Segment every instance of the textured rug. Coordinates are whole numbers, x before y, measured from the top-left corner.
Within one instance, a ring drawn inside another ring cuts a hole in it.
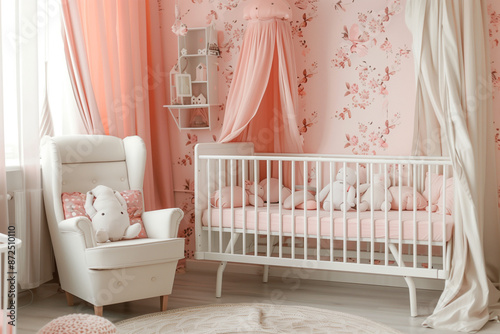
[[[303,306],[260,304],[217,304],[205,306],[176,309],[142,316],[123,321],[116,324],[119,333],[127,334],[136,333],[146,334],[151,333],[347,333],[363,333],[402,334],[391,328],[364,318],[344,313]]]

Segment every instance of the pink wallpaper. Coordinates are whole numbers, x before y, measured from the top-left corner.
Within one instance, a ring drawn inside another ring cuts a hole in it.
[[[298,130],[304,138],[305,152],[316,153],[384,155],[410,155],[413,129],[415,86],[413,57],[411,50],[412,37],[405,24],[405,0],[288,0],[292,6],[294,15],[291,25],[295,46],[298,73],[297,86],[300,98]],[[182,20],[189,27],[205,26],[214,22],[221,33],[221,55],[219,61],[219,99],[221,106],[218,122],[213,131],[179,131],[171,121],[169,126],[173,159],[177,205],[187,213],[181,228],[181,234],[186,237],[186,257],[192,257],[194,250],[194,238],[190,238],[194,232],[193,189],[193,159],[194,145],[199,142],[212,142],[217,140],[223,116],[224,106],[246,25],[242,15],[247,0],[179,0]],[[495,111],[500,107],[500,2],[490,0],[489,12],[491,17],[491,38]],[[172,47],[165,47],[165,67],[170,69],[177,60],[176,36],[169,31],[174,19],[174,0],[158,0],[161,4],[164,19],[164,44]],[[496,129],[496,140],[500,153],[500,130]]]

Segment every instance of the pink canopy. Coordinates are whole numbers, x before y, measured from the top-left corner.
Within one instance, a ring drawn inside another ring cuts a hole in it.
[[[291,8],[285,0],[250,0],[244,11],[244,18],[249,21],[244,37],[239,58],[229,92],[222,130],[219,142],[254,142],[256,152],[279,153],[303,153],[303,142],[297,127],[296,116],[298,97],[296,85],[296,67],[289,22],[292,15]]]

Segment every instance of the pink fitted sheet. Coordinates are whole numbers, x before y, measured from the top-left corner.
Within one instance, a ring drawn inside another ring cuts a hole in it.
[[[259,235],[267,233],[268,219],[271,232],[279,232],[280,221],[278,205],[271,205],[269,216],[266,207],[258,208],[257,218]],[[429,241],[429,213],[425,211],[416,211],[417,241]],[[414,216],[413,211],[402,211],[402,239],[408,242],[414,241]],[[430,216],[432,224],[432,242],[439,242],[443,240],[443,215],[432,212]],[[379,211],[374,211],[374,238],[385,238],[386,225],[385,212]],[[399,211],[389,211],[387,223],[389,234],[389,239],[399,239]],[[348,239],[356,239],[358,234],[358,225],[357,214],[354,210],[346,213],[346,219],[347,235]],[[372,229],[371,212],[360,212],[360,238],[371,238]],[[333,211],[333,234],[335,238],[344,238],[344,224],[343,211]],[[307,229],[309,237],[317,237],[317,210],[307,210]],[[320,210],[320,236],[330,238],[330,212]],[[293,220],[292,211],[282,209],[282,233],[291,234]],[[249,206],[245,208],[246,214],[246,231],[254,234],[255,224],[255,207]],[[295,235],[303,235],[304,229],[304,210],[295,209]],[[243,229],[243,208],[234,208],[234,228]],[[451,238],[454,222],[452,216],[446,215],[445,220],[446,242]],[[231,228],[231,208],[222,209],[222,227]],[[211,208],[211,228],[219,227],[219,208]],[[203,226],[208,226],[208,208],[203,213],[202,222]]]

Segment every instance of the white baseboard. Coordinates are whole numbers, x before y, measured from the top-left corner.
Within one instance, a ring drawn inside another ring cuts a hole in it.
[[[366,274],[346,272],[324,270],[287,267],[271,266],[269,272],[269,277],[281,277],[282,279],[295,278],[335,282],[365,284],[398,287],[407,287],[406,283],[403,277],[399,277],[386,275]],[[233,263],[229,262],[224,272],[257,275],[263,275],[263,266],[251,264]],[[220,262],[202,260],[186,259],[186,266],[187,270],[212,272],[215,276]],[[444,280],[436,279],[414,278],[416,289],[443,290],[444,286]]]

